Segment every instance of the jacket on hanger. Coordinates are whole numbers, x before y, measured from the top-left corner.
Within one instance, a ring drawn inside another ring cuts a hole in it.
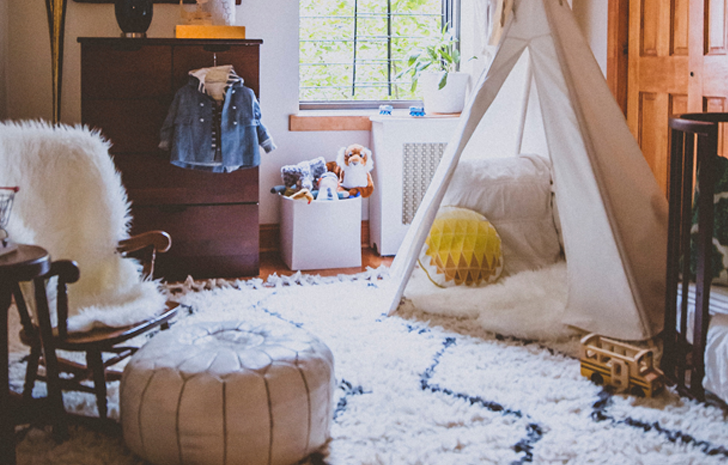
[[[229,172],[241,168],[258,166],[260,162],[259,145],[268,153],[276,148],[272,138],[261,121],[261,110],[253,91],[243,85],[243,79],[236,75],[231,65],[191,70],[189,82],[177,91],[161,130],[159,148],[170,151],[170,163],[181,167],[216,172]]]

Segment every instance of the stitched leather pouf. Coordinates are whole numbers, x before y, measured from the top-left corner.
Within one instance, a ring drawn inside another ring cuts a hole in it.
[[[263,324],[232,322],[205,322],[160,332],[134,355],[124,370],[120,390],[120,414],[125,442],[132,451],[153,464],[202,464],[291,465],[312,453],[326,442],[333,413],[333,394],[335,386],[332,353],[319,339],[304,330],[271,317],[271,322]]]

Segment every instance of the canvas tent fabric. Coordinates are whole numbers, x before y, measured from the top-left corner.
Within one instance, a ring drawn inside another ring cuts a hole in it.
[[[620,111],[566,1],[561,0],[514,0],[494,59],[474,87],[454,136],[449,144],[390,270],[393,296],[389,314],[396,311],[418,256],[460,158],[517,156],[527,150],[551,158],[555,195],[561,223],[567,267],[568,298],[564,323],[586,331],[624,340],[643,340],[654,337],[662,330],[665,293],[667,203]]]

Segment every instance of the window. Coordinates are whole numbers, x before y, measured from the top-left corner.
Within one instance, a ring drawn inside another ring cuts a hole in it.
[[[417,98],[411,91],[411,80],[409,76],[395,77],[406,65],[406,59],[411,50],[422,48],[431,40],[440,35],[444,24],[450,24],[458,34],[459,22],[456,10],[460,0],[300,0],[299,59],[299,97],[301,109],[322,108],[344,106],[350,108],[374,108],[383,102],[405,106]]]

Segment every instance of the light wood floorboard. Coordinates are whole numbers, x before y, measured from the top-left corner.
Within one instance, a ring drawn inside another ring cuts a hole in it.
[[[302,272],[309,274],[317,274],[323,276],[334,276],[340,274],[354,274],[366,271],[367,267],[377,268],[382,265],[390,266],[394,256],[383,257],[376,254],[372,248],[362,248],[362,266],[358,267],[312,270],[302,270]],[[280,276],[284,275],[289,276],[296,273],[286,266],[278,252],[265,252],[260,254],[260,272],[259,277],[264,280],[271,274],[276,273]]]

